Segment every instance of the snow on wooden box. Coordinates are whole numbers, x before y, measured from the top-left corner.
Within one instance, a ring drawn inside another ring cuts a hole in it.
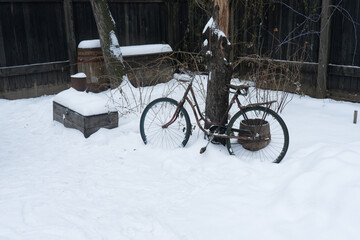
[[[82,132],[86,138],[97,131],[101,128],[105,128],[110,129],[118,127],[118,113],[115,108],[116,107],[110,105],[108,96],[103,93],[96,94],[76,91],[77,90],[71,88],[56,95],[53,102],[53,120],[60,122],[66,127],[76,129]]]

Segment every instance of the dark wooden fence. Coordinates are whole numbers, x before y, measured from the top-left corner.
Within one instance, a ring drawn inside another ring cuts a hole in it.
[[[330,59],[328,85],[328,89],[332,92],[334,96],[344,97],[349,98],[347,93],[351,94],[350,99],[360,101],[360,76],[360,46],[359,42],[360,38],[360,1],[344,0],[339,7],[341,8],[335,12],[332,22],[331,35]]]
[[[22,1],[0,1],[0,97],[11,98],[32,97],[50,93],[55,93],[62,89],[68,81],[69,72],[68,67],[69,63],[67,53],[67,48],[65,32],[63,23],[64,15],[61,1],[36,2]]]
[[[356,97],[360,89],[360,46],[357,41],[360,37],[360,1],[346,0],[328,0],[331,5],[331,20],[322,27],[321,20],[322,0],[294,0],[282,1],[236,0],[231,2],[230,38],[233,44],[233,59],[251,54],[289,61],[299,59],[310,63],[304,65],[304,84],[308,86],[308,94],[316,96],[316,90],[319,86],[319,72],[324,72],[326,79],[325,85],[328,95],[353,100],[360,100]],[[58,92],[68,86],[70,74],[76,70],[76,47],[79,41],[98,38],[98,35],[89,0],[0,0],[0,98],[11,98],[31,97]],[[177,0],[108,0],[110,8],[117,25],[121,45],[168,43],[176,50],[199,51],[202,41],[201,31],[208,18],[193,1]],[[316,65],[320,60],[327,68],[321,69]],[[327,58],[323,58],[318,54],[325,51]],[[325,29],[329,30],[329,35],[325,35]]]
[[[360,89],[360,46],[359,42],[360,36],[360,1],[344,0],[311,0],[243,1],[231,1],[239,11],[233,20],[233,41],[238,43],[235,56],[246,56],[253,54],[263,57],[289,61],[298,60],[303,61],[303,83],[307,94],[314,96],[318,95],[317,91],[323,84],[325,88],[324,95],[329,97],[360,101],[359,93]],[[322,62],[319,66],[313,63]],[[327,15],[322,10],[328,10]]]
[[[71,73],[76,71],[76,48],[81,40],[98,39],[98,33],[89,0],[0,0],[0,98],[7,98],[11,99],[18,98],[34,97],[46,94],[56,93],[68,87]],[[176,49],[181,48],[187,24],[186,1],[171,2],[164,0],[109,0],[109,6],[117,25],[120,45],[129,45],[159,43],[168,43]]]

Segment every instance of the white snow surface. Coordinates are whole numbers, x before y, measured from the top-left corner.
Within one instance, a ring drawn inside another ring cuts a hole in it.
[[[206,38],[203,43],[203,45],[204,47],[208,46],[208,40]]]
[[[147,44],[145,45],[141,45],[125,46],[121,47],[121,50],[123,54],[123,56],[130,56],[150,54],[163,53],[168,53],[173,51],[169,44]]]
[[[77,73],[73,75],[70,76],[73,78],[86,78],[86,74],[82,72],[78,72],[80,73]]]
[[[94,39],[92,40],[85,40],[81,41],[78,45],[78,48],[83,49],[95,48],[99,48],[101,47],[100,43],[100,39]]]
[[[143,144],[139,131],[140,112],[119,118],[119,127],[114,129],[101,129],[85,140],[80,131],[66,128],[52,119],[52,103],[60,95],[18,100],[0,100],[0,239],[22,240],[27,239],[45,240],[52,239],[93,240],[97,239],[170,240],[237,240],[241,239],[252,240],[359,239],[360,213],[360,125],[353,124],[353,110],[360,110],[360,104],[295,96],[281,115],[290,130],[290,148],[282,163],[246,162],[228,154],[226,147],[211,144],[205,153],[200,155],[199,150],[207,143],[198,131],[194,132],[185,148],[170,150],[152,148]],[[169,84],[160,84],[152,89],[152,98],[160,97],[169,88]],[[79,100],[77,91],[69,89],[63,99]],[[179,100],[184,89],[178,86],[172,96]]]
[[[226,35],[223,31],[218,28],[216,23],[212,17],[211,17],[205,26],[202,33],[204,34],[208,28],[210,28],[212,33],[219,37],[218,38],[219,40],[222,36],[223,37],[227,40],[227,44],[230,45],[232,45],[231,44]],[[203,44],[204,46],[207,46],[207,44],[205,45],[205,40]]]
[[[129,56],[142,55],[149,54],[164,53],[168,53],[173,51],[169,44],[146,44],[144,45],[140,45],[124,46],[120,47],[120,49],[122,56]],[[79,43],[78,48],[86,49],[87,48],[100,48],[100,41],[99,39],[96,39],[92,40],[86,40],[82,41]],[[118,44],[115,34],[111,35],[113,44],[115,47],[117,43]],[[119,54],[117,49],[113,47],[114,53],[115,54]]]
[[[111,100],[110,95],[110,91],[107,91],[99,93],[98,94],[84,91],[82,92],[71,88],[61,92],[54,97],[53,101],[58,103],[79,113],[84,116],[88,116],[95,115],[116,111],[116,107]]]
[[[204,34],[208,28],[212,29],[216,29],[216,23],[213,18],[214,17],[211,17],[205,26],[202,33]]]
[[[110,47],[110,51],[114,57],[121,61],[122,62],[123,60],[122,55],[121,48],[119,44],[118,40],[114,31],[111,31],[110,34],[111,42]]]

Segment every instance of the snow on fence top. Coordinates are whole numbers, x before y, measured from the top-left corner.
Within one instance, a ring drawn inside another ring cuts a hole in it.
[[[168,53],[173,51],[171,47],[167,44],[148,44],[144,45],[138,45],[126,46],[120,47],[122,55],[123,56],[131,56],[142,55],[151,54],[164,53]],[[99,39],[95,39],[93,40],[86,40],[79,43],[78,48],[81,49],[96,48],[100,48],[100,41]]]

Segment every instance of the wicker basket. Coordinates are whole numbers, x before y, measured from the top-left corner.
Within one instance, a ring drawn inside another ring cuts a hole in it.
[[[245,140],[243,139],[239,139],[238,142],[246,149],[252,151],[258,151],[266,147],[271,141],[270,124],[266,121],[262,119],[250,119],[246,120],[242,120],[240,124],[240,129],[244,130],[248,130],[251,132],[251,136],[255,136],[254,139],[249,139],[251,138]]]

